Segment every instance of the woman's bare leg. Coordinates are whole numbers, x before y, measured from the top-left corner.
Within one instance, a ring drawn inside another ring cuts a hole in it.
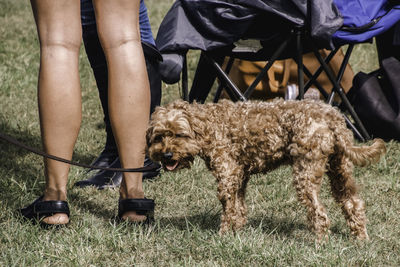
[[[77,138],[81,121],[81,98],[78,67],[79,51],[81,40],[80,9],[80,0],[31,0],[32,7],[37,27],[40,43],[40,64],[38,90],[39,113],[43,146],[46,152],[67,159],[72,159],[73,148]],[[45,172],[46,182],[43,200],[67,200],[67,184],[69,169],[69,165],[51,160],[45,158]],[[66,224],[69,220],[67,215],[59,213],[44,219],[44,223],[57,224]]]
[[[143,166],[145,151],[145,133],[148,123],[150,104],[150,91],[145,62],[141,45],[138,15],[140,0],[93,0],[100,40],[107,59],[109,80],[109,113],[123,168],[131,168]],[[130,198],[143,198],[142,173],[124,173],[124,178],[121,185],[120,192],[121,199]],[[133,212],[126,212],[122,218],[134,221],[142,221],[146,217]]]

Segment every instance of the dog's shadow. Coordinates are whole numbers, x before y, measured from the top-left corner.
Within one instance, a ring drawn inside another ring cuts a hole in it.
[[[164,229],[171,228],[181,231],[192,231],[196,229],[213,233],[218,235],[220,224],[220,213],[213,211],[205,211],[203,212],[189,216],[163,216],[161,213],[155,214],[155,224],[160,230]],[[258,229],[264,234],[280,236],[286,238],[295,238],[295,232],[301,231],[306,232],[311,231],[305,222],[298,218],[295,219],[287,217],[278,218],[271,216],[259,216],[249,217],[247,223],[242,230],[254,229]],[[105,207],[97,201],[89,199],[85,194],[78,193],[77,190],[70,190],[70,196],[75,202],[79,203],[79,207],[82,211],[90,213],[100,218],[104,221],[114,222],[117,208],[117,203],[111,207]],[[348,234],[337,223],[330,228],[330,230],[333,234],[342,236],[344,238],[348,238]]]
[[[173,217],[168,217],[156,214],[156,221],[158,225],[161,229],[168,228],[173,228],[184,231],[187,230],[191,231],[193,229],[197,229],[209,231],[213,231],[218,232],[220,221],[219,215],[215,215],[203,212],[205,213],[188,216]]]
[[[211,213],[204,212],[192,216],[170,217],[165,217],[159,216],[156,219],[160,228],[175,228],[181,231],[197,229],[218,233],[220,225],[220,213]],[[287,237],[293,236],[293,232],[299,230],[308,231],[308,227],[305,223],[293,221],[288,218],[279,219],[272,217],[258,217],[254,218],[249,218],[247,224],[243,228],[244,231],[246,228],[261,229],[262,232],[270,234],[275,234]]]

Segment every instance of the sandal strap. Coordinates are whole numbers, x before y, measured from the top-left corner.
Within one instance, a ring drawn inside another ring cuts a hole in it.
[[[56,213],[64,213],[68,215],[69,217],[70,213],[70,212],[67,201],[42,201],[37,203],[33,207],[33,212],[40,215],[40,216],[44,215],[47,216],[52,215]]]
[[[67,202],[65,201],[42,201],[43,197],[44,196],[41,196],[28,206],[20,210],[21,214],[28,219],[39,219],[53,215],[56,213],[64,213],[68,215],[69,218],[70,212],[69,207]]]
[[[149,199],[143,198],[145,199],[124,199],[119,201],[118,213],[118,217],[121,217],[125,212],[130,211],[135,211],[139,213],[137,214],[141,214],[145,215],[154,211],[155,204],[153,199]]]

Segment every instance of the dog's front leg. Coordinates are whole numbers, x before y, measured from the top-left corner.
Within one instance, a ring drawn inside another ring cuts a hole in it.
[[[218,181],[218,197],[221,202],[223,208],[221,218],[220,235],[230,230],[234,231],[240,228],[247,223],[247,209],[244,202],[244,194],[245,186],[246,182],[243,181],[243,170],[239,166],[235,166],[224,164],[221,168],[217,168],[213,170],[214,174]]]

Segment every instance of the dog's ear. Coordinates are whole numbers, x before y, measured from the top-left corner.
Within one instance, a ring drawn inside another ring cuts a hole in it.
[[[162,106],[157,106],[154,111],[151,115],[150,119],[150,123],[152,122],[154,118],[160,114],[164,114],[166,112],[166,108]]]
[[[150,148],[151,142],[151,137],[153,132],[153,128],[155,127],[152,126],[150,124],[146,131],[146,150],[149,146]]]

